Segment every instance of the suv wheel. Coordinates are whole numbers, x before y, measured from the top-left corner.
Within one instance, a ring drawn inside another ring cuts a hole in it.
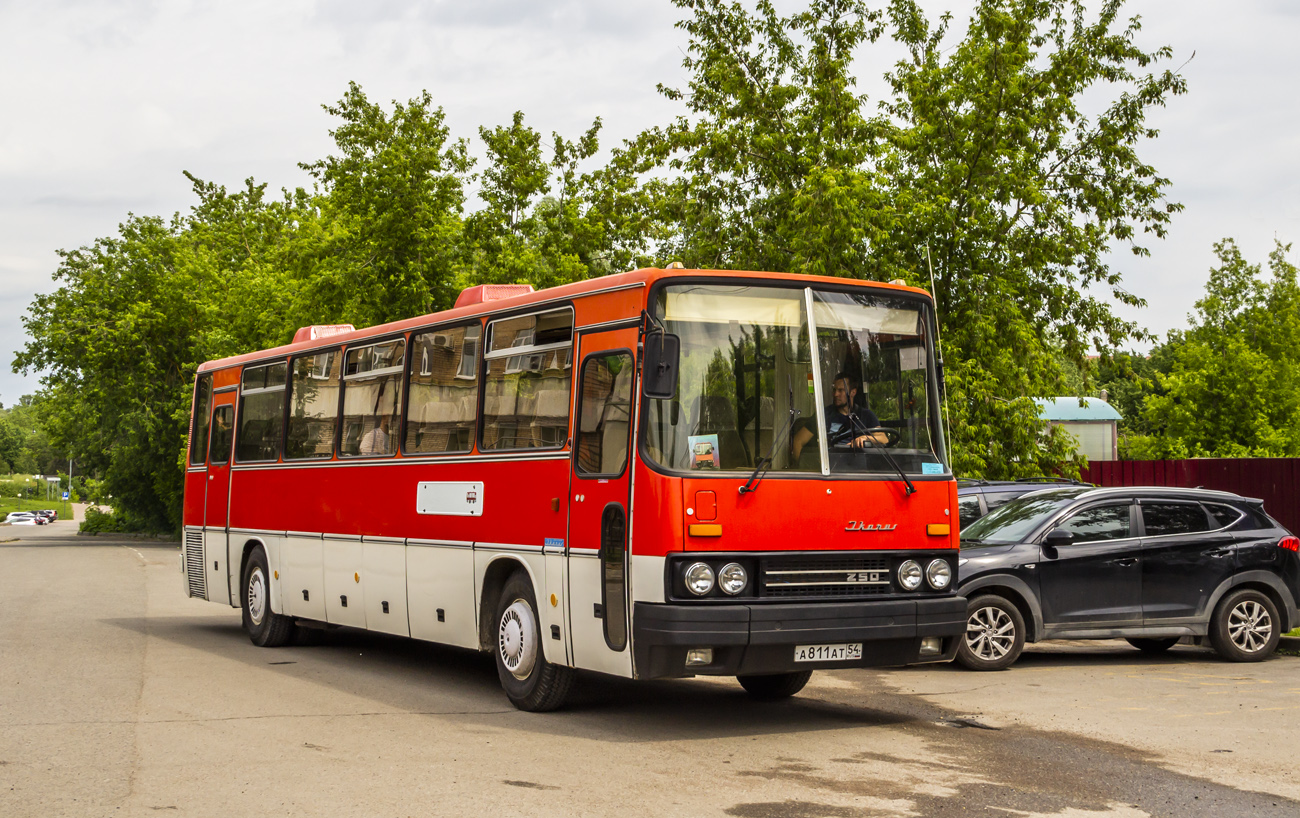
[[[1272,654],[1277,647],[1280,637],[1278,611],[1272,600],[1262,593],[1248,588],[1228,594],[1219,604],[1210,625],[1209,634],[1213,647],[1226,660],[1238,662],[1250,662],[1263,660]]]
[[[958,662],[969,669],[982,671],[1001,670],[1012,664],[1022,652],[1025,639],[1025,627],[1023,618],[1015,605],[1003,597],[991,594],[971,598],[968,604],[968,616],[966,632],[959,646],[956,658]]]

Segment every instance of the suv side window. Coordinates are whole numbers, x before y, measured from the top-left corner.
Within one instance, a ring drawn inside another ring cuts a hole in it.
[[[985,500],[989,513],[997,508],[1020,496],[1027,492],[1021,491],[1014,492],[992,493],[985,493]]]
[[[1184,502],[1143,502],[1141,506],[1145,532],[1148,537],[1183,534],[1201,532],[1209,530],[1209,520],[1205,511],[1198,503]]]
[[[1205,504],[1206,509],[1212,517],[1216,528],[1225,528],[1231,525],[1244,516],[1241,511],[1231,506],[1219,504]]]
[[[1061,523],[1056,528],[1073,532],[1075,544],[1130,538],[1131,534],[1130,517],[1130,505],[1127,501],[1122,503],[1107,504],[1084,509]]]
[[[963,529],[980,518],[981,514],[978,496],[971,495],[958,498],[959,522],[962,529]]]

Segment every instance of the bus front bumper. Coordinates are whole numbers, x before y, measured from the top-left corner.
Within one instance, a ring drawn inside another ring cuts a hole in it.
[[[635,676],[642,679],[669,678],[697,675],[756,675],[815,669],[888,666],[951,661],[966,627],[967,603],[964,597],[947,597],[836,603],[703,605],[634,603],[633,629]],[[859,644],[862,648],[861,659],[821,661],[796,661],[796,648],[804,646]],[[712,659],[706,664],[687,665],[688,652],[708,648]],[[930,639],[930,653],[922,654],[923,640]]]

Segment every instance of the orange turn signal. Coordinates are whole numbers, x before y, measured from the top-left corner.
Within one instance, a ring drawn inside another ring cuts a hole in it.
[[[720,537],[722,534],[722,526],[719,524],[691,524],[689,527],[689,534],[693,536],[702,537]]]
[[[951,528],[950,524],[927,524],[927,534],[931,536],[949,536],[951,532]]]

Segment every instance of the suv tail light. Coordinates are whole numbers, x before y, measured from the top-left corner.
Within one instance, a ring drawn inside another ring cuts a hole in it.
[[[1281,539],[1278,543],[1278,547],[1295,552],[1300,552],[1300,539],[1295,536],[1288,536]]]

